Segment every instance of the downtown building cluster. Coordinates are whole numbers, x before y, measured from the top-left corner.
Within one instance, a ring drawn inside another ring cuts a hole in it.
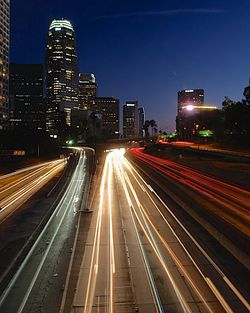
[[[1,2],[0,65],[0,129],[39,131],[46,131],[51,138],[59,139],[62,144],[72,137],[77,143],[83,143],[89,140],[97,140],[114,139],[124,137],[132,138],[142,136],[142,132],[144,120],[144,109],[138,107],[138,101],[127,102],[123,107],[123,127],[121,127],[120,101],[116,98],[110,97],[97,97],[97,82],[94,74],[79,72],[76,38],[75,32],[71,22],[65,19],[53,20],[50,25],[48,31],[44,64],[9,64],[9,1],[5,0]],[[123,136],[119,130],[123,128]]]
[[[204,105],[204,89],[186,89],[184,90],[178,91],[177,117],[176,118],[176,128],[177,138],[181,140],[187,141],[191,141],[203,134],[209,134],[211,121],[214,117],[217,110],[217,106]]]

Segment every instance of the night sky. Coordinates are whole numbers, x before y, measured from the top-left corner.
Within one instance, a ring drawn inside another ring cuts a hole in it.
[[[250,73],[250,0],[205,0],[201,1],[167,0],[160,1],[154,0],[73,0],[69,1],[63,0],[11,0],[11,61],[18,63],[43,63],[48,28],[52,19],[57,18],[69,19],[73,24],[76,33],[79,67],[81,72],[91,72],[95,74],[98,82],[98,96],[111,96],[119,98],[123,105],[126,100],[137,100],[146,109],[146,119],[155,119],[159,127],[164,131],[174,130],[177,102],[177,91],[182,89],[205,88],[205,103],[220,107],[225,95],[237,101],[241,99],[244,87],[248,85]]]

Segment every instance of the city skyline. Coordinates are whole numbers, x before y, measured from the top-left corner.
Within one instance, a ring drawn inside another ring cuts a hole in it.
[[[197,1],[192,1],[187,5],[183,0],[176,3],[163,1],[153,4],[149,1],[144,1],[143,7],[130,1],[119,5],[112,0],[104,4],[97,0],[92,4],[87,2],[75,1],[73,6],[65,1],[51,3],[38,0],[35,5],[29,0],[22,4],[15,0],[12,2],[11,47],[11,61],[18,63],[39,63],[44,61],[46,36],[46,31],[52,19],[62,17],[71,21],[75,29],[80,72],[86,72],[94,73],[99,83],[99,95],[119,98],[122,105],[129,99],[138,99],[145,107],[146,119],[155,119],[162,130],[173,130],[175,126],[178,90],[201,88],[205,90],[205,104],[214,105],[220,108],[225,95],[235,100],[242,100],[244,88],[248,85],[250,44],[246,40],[248,32],[247,18],[250,7],[249,1],[241,1],[237,4],[233,1],[203,1],[202,5]],[[23,16],[25,16],[27,23],[23,23]]]

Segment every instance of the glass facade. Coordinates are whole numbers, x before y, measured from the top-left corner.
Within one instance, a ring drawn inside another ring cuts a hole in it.
[[[144,127],[145,119],[145,114],[144,109],[145,108],[141,107],[138,109],[139,119],[139,136],[141,136],[141,138],[144,134],[143,125]]]
[[[184,90],[178,91],[178,112],[180,112],[181,111],[183,107],[185,107],[189,105],[196,106],[200,106],[204,104],[204,90],[202,89],[186,89]]]
[[[46,52],[46,58],[45,62],[46,68],[46,100],[47,104],[46,121],[46,129],[50,134],[52,136],[56,137],[60,134],[61,137],[65,135],[66,136],[71,123],[71,110],[75,107],[79,106],[78,96],[79,84],[79,76],[77,60],[76,45],[75,33],[70,21],[64,20],[53,20],[49,28]]]
[[[128,101],[123,107],[123,134],[124,138],[131,138],[138,137],[139,133],[139,116],[138,105],[138,101]]]
[[[111,97],[112,98],[106,97],[99,97],[101,98],[96,98],[95,101],[94,111],[100,114],[101,114],[102,118],[103,136],[106,138],[119,138],[119,100]]]
[[[11,129],[45,130],[45,111],[43,93],[43,64],[10,64],[10,102],[9,121]]]
[[[79,74],[79,107],[84,110],[93,110],[94,102],[95,99],[97,95],[97,87],[96,80],[94,74],[90,73],[81,73],[83,74]]]

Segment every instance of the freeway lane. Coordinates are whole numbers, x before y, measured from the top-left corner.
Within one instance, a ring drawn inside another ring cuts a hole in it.
[[[60,279],[60,265],[70,252],[68,244],[70,233],[74,231],[77,218],[77,212],[79,208],[81,196],[86,174],[86,159],[85,154],[81,151],[78,163],[70,182],[64,194],[49,220],[21,265],[9,285],[0,297],[0,312],[7,312],[11,313],[24,312],[36,312],[47,306],[47,300],[52,292],[54,292],[53,287],[56,284],[52,281]],[[54,305],[53,312],[57,310],[55,306],[57,299],[54,299]]]
[[[202,201],[198,202],[197,192],[192,194],[184,187],[183,180],[175,179],[172,175],[171,180],[166,179],[168,176],[156,167],[141,159],[137,158],[134,160],[147,176],[147,180],[153,184],[154,188],[150,187],[159,200],[165,207],[161,211],[168,221],[172,223],[178,222],[179,226],[184,230],[189,239],[184,238],[181,230],[176,229],[183,238],[184,245],[193,258],[200,264],[202,271],[209,277],[213,277],[212,281],[216,286],[234,312],[246,312],[250,309],[249,304],[248,280],[249,274],[246,268],[241,264],[216,241],[208,232],[204,231],[203,226],[210,230],[213,225],[206,226],[212,221],[216,227],[215,221],[207,214],[206,202]],[[230,235],[235,234],[229,224],[227,226],[220,224],[216,230],[217,237],[224,237],[218,232],[224,228]],[[207,282],[213,290],[214,287],[211,283],[211,278]],[[250,260],[246,257],[246,263]],[[202,206],[205,208],[201,211]],[[245,250],[242,254],[247,253]],[[173,221],[170,220],[174,217]]]
[[[0,223],[2,222],[9,216],[34,194],[41,188],[51,179],[61,171],[62,171],[65,165],[64,160],[61,159],[53,161],[44,163],[31,167],[17,171],[13,173],[2,176],[0,176],[0,209],[1,207],[0,216]]]
[[[99,187],[99,196],[94,198],[91,208],[94,214],[88,236],[74,300],[73,303],[72,312],[76,313],[81,312],[126,312],[131,313],[135,311],[136,307],[140,308],[140,312],[148,313],[159,312],[156,304],[147,273],[146,265],[140,251],[139,244],[127,203],[124,189],[121,195],[117,191],[117,182],[114,175],[114,153],[108,153],[102,173],[102,177]],[[131,280],[131,273],[133,276],[133,284]],[[132,244],[132,249],[127,249]],[[124,236],[125,232],[127,237]]]
[[[88,312],[133,312],[132,309],[138,308],[139,312],[208,312],[212,313],[227,312],[233,312],[230,306],[213,283],[214,277],[210,272],[203,273],[204,268],[195,260],[186,247],[186,242],[192,241],[185,236],[184,240],[176,231],[177,225],[172,226],[160,211],[165,208],[141,176],[123,156],[124,151],[120,150],[111,151],[107,156],[102,175],[99,197],[95,197],[92,206],[94,215],[86,246],[72,309],[73,313]],[[122,302],[129,289],[132,296]],[[203,267],[210,267],[209,261],[203,260]],[[124,277],[130,280],[121,286]]]
[[[143,153],[142,149],[132,149],[128,152],[130,154],[154,167],[161,172],[173,179],[190,188],[195,190],[203,196],[209,199],[220,206],[221,210],[216,210],[216,206],[211,210],[218,215],[248,236],[250,235],[250,214],[249,216],[250,209],[250,205],[249,201],[250,197],[250,191],[244,188],[237,187],[221,181],[215,178],[195,170],[171,161],[162,159]]]

